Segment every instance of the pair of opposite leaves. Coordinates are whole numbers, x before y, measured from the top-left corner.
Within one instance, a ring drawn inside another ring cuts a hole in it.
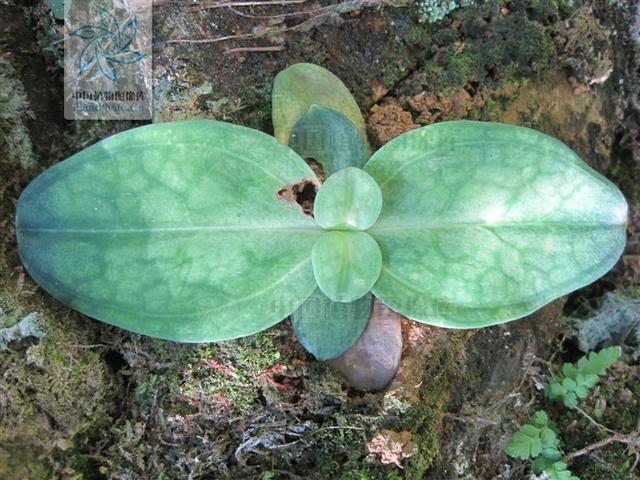
[[[87,315],[139,333],[172,340],[196,342],[216,341],[254,334],[285,318],[321,289],[333,300],[350,301],[370,291],[389,307],[410,318],[444,327],[471,328],[493,325],[524,316],[557,297],[596,280],[613,266],[624,248],[627,205],[620,191],[558,140],[526,128],[483,122],[446,122],[407,132],[378,150],[361,170],[346,169],[329,178],[318,194],[315,220],[280,193],[284,187],[319,180],[298,153],[262,132],[231,124],[203,120],[149,125],[117,134],[84,150],[46,171],[30,184],[19,199],[16,224],[20,256],[32,277],[54,297]],[[364,223],[357,215],[370,216]]]

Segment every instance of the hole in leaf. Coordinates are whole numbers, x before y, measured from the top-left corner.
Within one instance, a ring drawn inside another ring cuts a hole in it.
[[[313,210],[315,198],[318,188],[317,184],[311,180],[307,179],[303,179],[301,182],[288,185],[278,191],[277,196],[280,199],[292,203],[296,203],[301,206],[305,214],[313,218]]]

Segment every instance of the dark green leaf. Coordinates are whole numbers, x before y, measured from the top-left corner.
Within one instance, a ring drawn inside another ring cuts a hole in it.
[[[328,176],[348,166],[362,168],[366,162],[368,157],[365,145],[358,131],[351,121],[339,112],[314,105],[312,105],[296,124],[289,140],[289,146],[300,155],[305,158],[312,158],[321,163],[324,173]]]
[[[302,304],[292,315],[292,323],[297,337],[301,344],[319,360],[329,360],[339,356],[352,346],[362,333],[367,325],[372,309],[373,296],[368,294],[352,302],[346,303],[332,301],[322,293],[320,289],[316,289],[313,295]]]

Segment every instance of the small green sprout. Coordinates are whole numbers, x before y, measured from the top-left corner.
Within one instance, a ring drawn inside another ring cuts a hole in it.
[[[567,469],[567,464],[561,461],[563,454],[560,448],[560,442],[556,433],[557,429],[549,419],[546,411],[536,411],[529,423],[522,426],[512,437],[504,451],[511,457],[523,460],[530,460],[532,470],[537,474],[545,474],[551,480],[580,480]],[[621,347],[610,347],[597,352],[591,352],[578,360],[577,364],[565,363],[563,369],[564,378],[556,378],[547,384],[545,391],[548,398],[555,400],[562,400],[565,406],[572,409],[576,408],[578,399],[583,399],[587,397],[589,389],[595,385],[605,370],[621,357]]]
[[[563,454],[560,448],[560,441],[557,437],[554,425],[550,421],[545,411],[537,411],[528,424],[523,425],[512,437],[505,450],[508,455],[514,458],[531,461],[531,467],[535,474],[545,474],[549,480],[580,480],[567,470],[567,466],[561,459]]]
[[[349,91],[333,74],[316,65],[296,64],[277,75],[273,92],[274,138],[259,131],[223,122],[202,120],[146,125],[107,138],[45,171],[25,189],[17,205],[16,230],[20,257],[33,279],[61,302],[94,318],[142,334],[183,342],[221,341],[254,334],[291,315],[297,337],[319,359],[337,358],[359,338],[368,321],[374,296],[398,313],[421,322],[451,328],[480,328],[526,316],[548,302],[596,280],[617,262],[626,241],[627,204],[621,192],[558,140],[526,128],[494,123],[463,121],[439,123],[404,133],[370,156],[363,117]],[[303,158],[312,158],[321,164],[326,181],[322,182]]]
[[[577,407],[578,399],[583,399],[587,397],[589,389],[593,387],[597,382],[600,376],[604,374],[607,368],[613,364],[620,358],[622,351],[620,347],[616,346],[603,349],[598,352],[592,352],[580,358],[577,364],[565,363],[562,368],[563,377],[554,379],[546,386],[545,390],[547,397],[553,400],[560,401],[567,407],[572,409]]]

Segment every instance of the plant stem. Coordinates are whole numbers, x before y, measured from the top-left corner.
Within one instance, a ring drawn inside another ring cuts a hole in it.
[[[616,433],[600,441],[596,442],[568,455],[564,457],[563,462],[569,462],[577,458],[588,454],[594,451],[604,447],[612,443],[622,443],[633,447],[640,448],[640,432],[634,432],[630,434],[624,434]]]

